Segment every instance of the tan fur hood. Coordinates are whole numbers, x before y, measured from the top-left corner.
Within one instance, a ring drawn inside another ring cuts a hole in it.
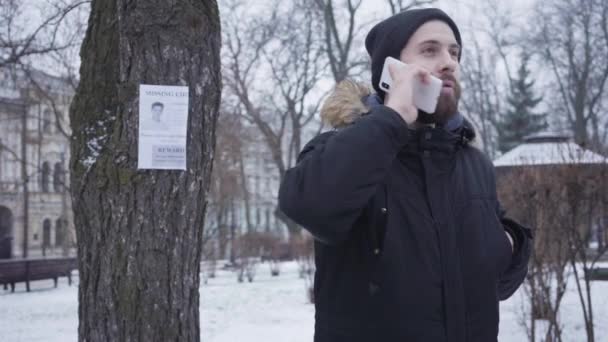
[[[339,129],[352,123],[361,116],[369,112],[368,106],[363,102],[366,97],[372,93],[370,89],[363,84],[350,80],[346,80],[338,83],[331,95],[327,98],[322,107],[320,113],[322,120],[333,128]],[[475,131],[472,124],[464,117],[464,122],[465,134],[468,142],[474,147],[481,148],[480,141],[476,137]]]
[[[370,89],[363,84],[350,80],[346,80],[339,83],[335,88],[332,94],[325,101],[321,109],[321,117],[324,122],[335,128],[339,128],[351,124],[359,117],[369,111],[369,108],[362,102],[362,98],[371,94]]]

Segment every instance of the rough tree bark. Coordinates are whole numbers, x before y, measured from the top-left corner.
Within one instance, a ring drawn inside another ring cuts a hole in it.
[[[80,279],[79,296],[79,341],[199,341],[199,275],[206,199],[213,156],[215,127],[220,99],[220,26],[218,8],[215,0],[93,0],[86,37],[81,52],[82,59],[80,83],[70,110],[72,129],[71,188],[77,237]],[[138,91],[140,83],[188,86],[190,96],[187,147],[187,171],[137,171]]]

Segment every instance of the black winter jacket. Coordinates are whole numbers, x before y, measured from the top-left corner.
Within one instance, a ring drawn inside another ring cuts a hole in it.
[[[410,130],[400,116],[390,108],[380,105],[370,108],[349,102],[347,97],[361,99],[352,84],[343,85],[324,107],[334,112],[334,123],[351,123],[338,130],[322,134],[309,142],[300,155],[296,166],[288,171],[281,185],[279,199],[281,210],[315,236],[315,342],[400,341],[417,342],[489,342],[497,340],[499,317],[499,301],[512,295],[526,276],[532,237],[528,229],[505,217],[497,200],[494,171],[491,161],[479,150],[468,144],[475,134],[467,122],[451,131],[440,127]],[[513,254],[505,229],[515,237],[517,249]]]

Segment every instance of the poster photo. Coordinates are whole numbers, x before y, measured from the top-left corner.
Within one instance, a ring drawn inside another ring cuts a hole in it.
[[[146,85],[141,84],[139,91],[139,129],[138,152],[138,169],[186,170],[187,151],[186,147],[189,104],[189,94],[188,87],[180,86]]]

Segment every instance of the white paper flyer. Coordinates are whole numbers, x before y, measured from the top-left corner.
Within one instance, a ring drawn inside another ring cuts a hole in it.
[[[141,85],[139,91],[139,130],[138,153],[138,169],[186,170],[186,156],[187,130],[189,106],[189,96],[188,87],[180,86]]]

